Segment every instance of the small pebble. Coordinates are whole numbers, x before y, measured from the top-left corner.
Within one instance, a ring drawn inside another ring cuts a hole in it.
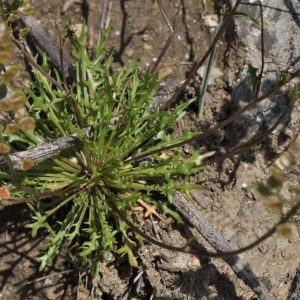
[[[134,50],[132,49],[128,49],[126,50],[126,54],[128,57],[132,57],[134,54]]]
[[[244,184],[243,182],[241,186],[243,190],[247,190],[248,186],[247,183],[244,182]]]
[[[150,36],[148,34],[144,34],[142,37],[142,39],[144,42],[148,42],[150,40]]]
[[[203,17],[204,23],[205,26],[210,27],[217,27],[218,25],[218,16],[215,14],[211,14],[213,15],[207,15]]]

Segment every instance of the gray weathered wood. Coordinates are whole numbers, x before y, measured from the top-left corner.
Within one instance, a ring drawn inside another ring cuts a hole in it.
[[[11,161],[12,165],[15,170],[20,170],[21,162],[26,158],[30,158],[34,160],[35,164],[40,163],[50,158],[57,156],[63,150],[68,148],[73,147],[80,142],[80,138],[75,135],[70,135],[72,136],[62,137],[50,142],[40,144],[37,146],[31,149],[23,151],[13,153],[8,155]],[[8,170],[8,164],[4,156],[0,156],[0,170]]]
[[[64,54],[60,55],[60,52],[58,47],[53,41],[45,30],[37,20],[32,16],[22,16],[22,21],[26,26],[31,27],[31,30],[29,36],[33,39],[35,44],[43,51],[48,54],[47,55],[51,63],[57,70],[61,70],[62,65],[63,71],[66,77],[70,76],[69,71],[71,68],[71,64],[68,58]]]

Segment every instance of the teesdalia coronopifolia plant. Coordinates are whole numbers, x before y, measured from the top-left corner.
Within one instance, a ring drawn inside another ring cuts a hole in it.
[[[113,62],[112,53],[105,48],[107,33],[103,33],[101,39],[93,50],[93,56],[89,55],[85,42],[85,35],[84,31],[78,39],[69,27],[65,33],[71,43],[74,60],[73,80],[66,79],[55,71],[55,84],[47,79],[50,73],[46,57],[43,61],[43,66],[48,75],[33,67],[34,81],[26,90],[28,111],[37,120],[34,131],[19,131],[10,135],[9,140],[14,151],[32,149],[38,145],[64,137],[73,136],[77,138],[76,144],[39,163],[33,162],[30,168],[14,170],[19,182],[15,182],[9,170],[2,170],[0,176],[9,190],[12,199],[24,199],[28,204],[34,213],[33,222],[29,225],[35,237],[41,229],[47,232],[47,239],[44,246],[44,253],[41,258],[41,269],[51,262],[59,252],[63,243],[68,245],[72,257],[84,264],[92,266],[95,275],[99,270],[99,262],[106,251],[113,251],[119,254],[127,253],[131,266],[138,266],[132,250],[143,240],[133,231],[129,237],[130,228],[120,217],[120,211],[135,223],[130,212],[139,199],[158,206],[179,220],[179,215],[164,204],[173,197],[175,190],[184,191],[195,186],[189,183],[189,176],[204,169],[203,158],[211,154],[195,152],[188,157],[182,157],[176,145],[199,133],[185,132],[180,136],[173,138],[170,133],[170,128],[184,116],[186,108],[193,100],[185,101],[173,108],[163,111],[149,108],[159,83],[156,76],[147,72],[139,72],[139,61],[131,61],[118,69],[112,66]]]

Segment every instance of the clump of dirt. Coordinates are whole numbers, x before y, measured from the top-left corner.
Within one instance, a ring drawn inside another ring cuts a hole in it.
[[[101,274],[96,278],[92,279],[88,270],[77,269],[69,263],[63,252],[50,268],[43,272],[38,272],[39,245],[44,237],[31,238],[29,229],[24,227],[32,215],[24,205],[0,209],[0,278],[1,288],[0,299],[147,299],[151,297],[158,299],[253,299],[254,294],[233,272],[227,264],[220,259],[202,258],[187,254],[175,253],[147,243],[136,252],[140,262],[139,268],[131,270],[125,258],[118,258],[111,254],[101,264]],[[254,197],[252,193],[253,182],[266,179],[268,175],[267,167],[274,157],[274,153],[280,152],[285,144],[278,147],[277,136],[272,136],[272,143],[261,143],[261,150],[247,150],[243,155],[224,160],[210,166],[192,180],[202,184],[203,188],[200,192],[196,205],[231,244],[241,248],[261,236],[275,222],[276,216],[267,209],[264,203]],[[109,45],[115,48],[116,63],[122,64],[128,60],[140,58],[141,69],[145,70],[153,65],[169,35],[169,30],[155,2],[151,1],[114,1],[110,13],[111,24]],[[176,34],[172,45],[163,59],[159,71],[160,79],[173,78],[179,82],[184,79],[193,62],[198,61],[208,48],[213,38],[215,27],[210,27],[207,18],[214,19],[217,12],[211,1],[182,0],[178,2],[166,1],[165,8],[170,18],[175,16]],[[198,122],[197,107],[191,107],[187,115],[173,131],[178,134],[186,128],[203,131],[228,117],[230,110],[232,85],[243,62],[243,50],[229,30],[217,51],[217,61],[215,67],[220,75],[209,85],[203,118]],[[257,247],[243,254],[245,260],[259,277],[270,287],[276,299],[286,299],[297,267],[300,263],[299,253],[299,220],[296,216],[291,224],[292,234],[289,240],[275,235],[265,241]],[[36,2],[37,11],[36,16],[55,41],[59,42],[59,36],[55,24],[62,24],[71,19],[76,23],[82,23],[88,9],[90,13],[87,18],[92,42],[97,36],[99,25],[99,4],[96,0],[82,1],[83,5],[73,1],[66,1],[64,5],[58,0]],[[144,222],[154,233],[156,237],[169,244],[182,246],[193,236],[206,247],[210,247],[199,233],[187,226],[173,225],[166,226],[154,218]],[[224,130],[201,143],[196,143],[183,147],[183,153],[190,153],[196,148],[207,150],[228,150],[228,141]],[[300,129],[296,114],[281,134],[286,135],[288,140]],[[191,97],[198,94],[201,78],[200,72],[185,93]]]

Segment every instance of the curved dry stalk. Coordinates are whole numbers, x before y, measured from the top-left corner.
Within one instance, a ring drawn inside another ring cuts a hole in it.
[[[156,0],[157,3],[159,7],[161,13],[164,19],[164,20],[168,27],[171,32],[175,31],[174,30],[173,24],[171,22],[168,17],[164,6],[161,0]]]
[[[168,17],[163,4],[161,0],[157,0],[157,1],[159,8],[164,20],[166,23],[169,29],[170,33],[166,42],[159,55],[157,59],[153,65],[150,70],[150,73],[154,73],[158,71],[157,70],[160,64],[162,59],[165,55],[171,44],[174,38],[176,31],[176,27],[175,29],[176,24],[175,21],[173,26],[172,24]]]
[[[170,46],[174,38],[176,32],[175,30],[170,33],[168,38],[165,44],[158,57],[156,61],[150,70],[150,73],[156,73],[160,63],[162,59],[166,53]]]
[[[220,39],[220,38],[230,24],[236,11],[238,7],[241,2],[241,0],[237,0],[235,4],[226,17],[222,27],[220,29],[215,36],[209,48],[200,61],[193,66],[187,78],[175,92],[166,102],[163,108],[164,109],[166,109],[172,105],[176,100],[180,94],[188,84],[194,77],[199,68],[202,66],[213,50]]]

